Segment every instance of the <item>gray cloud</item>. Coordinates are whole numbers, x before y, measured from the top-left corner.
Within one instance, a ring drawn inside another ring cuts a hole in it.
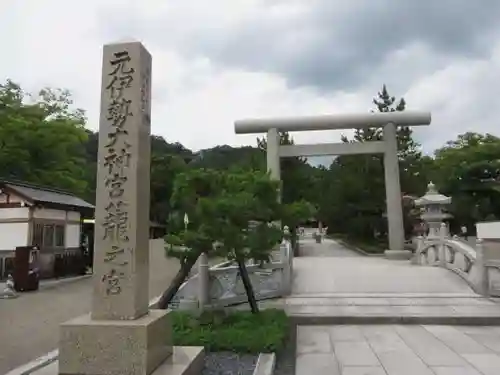
[[[150,18],[144,31],[159,44],[173,43],[183,54],[193,57],[201,54],[207,56],[214,62],[224,66],[275,73],[285,77],[290,86],[314,86],[328,91],[359,88],[371,75],[376,67],[383,63],[389,54],[415,43],[427,45],[433,55],[427,57],[429,68],[437,68],[437,64],[457,58],[483,58],[489,53],[491,40],[499,34],[500,0],[488,0],[474,2],[467,0],[423,0],[417,1],[383,0],[374,1],[366,0],[309,0],[306,6],[299,7],[297,2],[279,2],[280,10],[276,10],[276,2],[270,1],[258,10],[250,13],[238,22],[220,27],[212,23],[196,23],[197,18],[186,13],[182,24],[175,20],[176,12],[158,13],[156,20]]]
[[[428,153],[464,131],[492,132],[498,134],[497,93],[500,82],[500,25],[496,26],[500,5],[500,1],[426,0],[349,0],[218,0],[148,1],[146,6],[135,2],[87,0],[76,5],[63,0],[20,0],[8,6],[7,11],[0,14],[0,39],[7,50],[12,51],[10,58],[0,61],[1,76],[13,78],[30,92],[44,86],[65,87],[75,93],[75,104],[88,110],[90,127],[97,129],[99,114],[101,44],[133,37],[143,41],[153,56],[153,132],[197,150],[220,144],[255,144],[255,136],[234,135],[233,123],[236,119],[252,117],[293,116],[367,111],[372,107],[371,100],[383,83],[387,83],[391,94],[406,97],[410,109],[432,110],[433,122],[430,127],[414,129],[416,137]],[[298,143],[337,142],[340,134],[324,131],[292,134]],[[33,56],[43,56],[37,63],[33,69]],[[58,43],[45,43],[58,34]],[[78,13],[78,18],[67,16]]]

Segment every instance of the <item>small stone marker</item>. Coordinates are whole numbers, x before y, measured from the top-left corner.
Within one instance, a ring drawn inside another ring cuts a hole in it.
[[[13,278],[11,274],[9,274],[4,288],[2,292],[2,294],[0,294],[0,298],[10,299],[13,298],[17,298],[18,296],[15,290],[14,286],[14,282]]]
[[[167,310],[149,310],[149,215],[150,167],[151,56],[140,42],[104,45],[96,202],[94,277],[94,285],[91,314],[74,319],[61,325],[59,374],[99,375],[149,375],[173,352],[168,341],[172,334]]]

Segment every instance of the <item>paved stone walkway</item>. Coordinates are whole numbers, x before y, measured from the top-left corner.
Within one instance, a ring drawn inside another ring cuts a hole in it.
[[[306,375],[311,374],[322,375],[500,375],[500,327],[435,326],[369,325],[345,325],[343,326],[299,326],[297,334],[297,352],[296,375]]]
[[[470,319],[475,324],[483,318],[500,322],[500,306],[495,299],[489,299],[476,295],[461,278],[450,271],[441,268],[416,266],[407,261],[390,261],[383,258],[361,256],[331,240],[327,239],[317,245],[309,235],[300,241],[305,250],[300,257],[294,259],[294,281],[291,295],[283,301],[286,310],[300,324],[297,328],[297,350],[296,375],[314,374],[319,375],[495,375],[500,375],[500,327],[493,326],[477,327],[442,325],[399,325],[395,324],[367,325],[371,321],[375,324],[381,323],[418,322],[426,319],[432,322],[441,321],[446,323]]]
[[[325,238],[321,244],[316,244],[310,236],[300,240],[303,255],[294,259],[294,280],[292,290],[292,296],[304,295],[311,296],[321,294],[352,293],[454,293],[476,295],[458,275],[445,269],[436,267],[425,267],[413,265],[408,261],[392,261],[377,257],[360,256],[355,252],[346,248],[333,240]]]
[[[309,238],[300,241],[300,251],[301,257],[318,257],[351,258],[355,258],[359,259],[361,256],[361,254],[346,248],[333,241],[329,239],[323,239],[323,242],[319,244],[313,240]]]

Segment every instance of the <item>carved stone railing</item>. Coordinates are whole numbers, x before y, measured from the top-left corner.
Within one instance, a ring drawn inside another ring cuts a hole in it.
[[[247,296],[239,272],[238,266],[233,261],[227,261],[209,268],[206,255],[202,255],[199,261],[197,274],[191,277],[182,285],[170,304],[168,308],[187,310],[225,307],[246,302]],[[272,252],[270,263],[255,264],[251,261],[247,263],[247,268],[256,299],[261,300],[280,297],[290,294],[293,268],[293,255],[291,251],[291,245],[289,241],[283,241],[279,248]]]
[[[440,229],[439,237],[428,238],[418,237],[416,249],[412,262],[421,265],[440,266],[454,272],[466,281],[475,292],[483,295],[500,296],[500,266],[499,251],[490,251],[485,253],[483,240],[477,239],[475,249],[467,243],[461,240],[456,236],[449,238],[446,226],[443,222]]]

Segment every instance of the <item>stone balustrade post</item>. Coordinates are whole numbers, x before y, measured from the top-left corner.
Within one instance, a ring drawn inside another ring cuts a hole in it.
[[[423,249],[424,245],[424,237],[421,235],[420,234],[417,238],[416,245],[416,250],[413,257],[412,262],[414,264],[420,265],[422,264],[421,259],[421,253]]]
[[[199,311],[203,312],[205,307],[209,302],[209,271],[208,256],[204,251],[200,256],[198,266],[198,301]]]
[[[439,232],[439,238],[438,255],[439,265],[443,267],[447,266],[446,265],[446,248],[445,241],[447,237],[448,232],[446,224],[443,221],[440,225]]]
[[[284,295],[290,295],[291,291],[292,272],[290,259],[293,255],[292,256],[291,241],[284,239],[280,246],[281,257],[280,255],[280,262],[282,266],[282,290]]]
[[[479,274],[479,293],[483,295],[489,295],[489,278],[488,269],[486,266],[486,261],[484,251],[483,239],[478,238],[476,241],[476,261],[475,265],[477,270]]]

